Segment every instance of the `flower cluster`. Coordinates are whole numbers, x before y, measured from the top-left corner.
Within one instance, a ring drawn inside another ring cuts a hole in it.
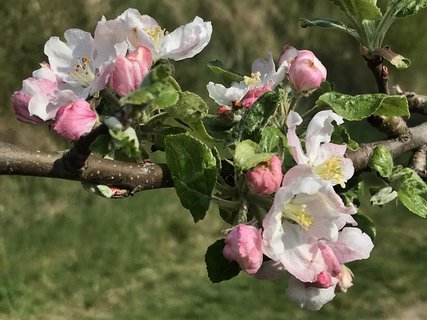
[[[212,25],[198,17],[168,34],[151,16],[141,15],[136,9],[129,9],[113,20],[100,19],[93,34],[77,29],[68,29],[64,35],[65,42],[54,36],[46,42],[44,50],[48,58],[11,98],[17,119],[34,124],[48,124],[58,134],[74,142],[101,123],[108,128],[108,134],[97,137],[90,147],[100,156],[129,161],[150,160],[153,151],[164,151],[169,171],[182,205],[190,211],[196,221],[202,219],[209,208],[210,201],[217,201],[222,218],[233,226],[219,246],[215,246],[217,260],[226,265],[225,273],[234,269],[243,270],[257,279],[273,279],[288,275],[288,296],[307,309],[318,310],[339,292],[345,292],[352,284],[352,273],[345,263],[368,258],[373,247],[372,239],[358,227],[354,216],[358,211],[350,201],[343,202],[336,190],[345,188],[354,171],[353,162],[345,156],[347,145],[333,142],[334,123],[341,125],[344,118],[330,110],[323,110],[314,115],[307,125],[307,113],[302,117],[297,112],[299,98],[308,96],[316,91],[326,79],[327,70],[312,52],[286,45],[276,65],[270,52],[267,59],[258,58],[253,62],[250,75],[242,76],[229,70],[220,70],[227,79],[222,84],[209,82],[207,88],[209,95],[217,104],[217,115],[208,115],[208,105],[196,94],[182,90],[175,79],[168,59],[179,60],[190,58],[199,53],[211,39]],[[86,190],[110,198],[123,198],[133,193],[122,185],[87,185]],[[219,268],[214,262],[214,278],[216,283]],[[219,282],[237,274],[226,274]]]
[[[370,237],[355,226],[356,222],[352,216],[357,211],[352,205],[346,206],[334,190],[333,186],[337,184],[342,185],[353,175],[354,170],[351,160],[344,158],[345,146],[330,143],[333,127],[331,122],[342,123],[342,118],[331,111],[322,111],[316,114],[308,125],[305,141],[305,153],[296,134],[296,126],[301,123],[301,118],[295,111],[290,111],[287,120],[287,138],[296,164],[285,173],[282,180],[282,170],[277,168],[281,163],[277,156],[272,157],[270,168],[266,165],[261,179],[256,173],[263,170],[258,166],[248,172],[246,176],[250,189],[254,192],[261,194],[275,192],[273,205],[263,219],[261,229],[242,224],[232,229],[227,236],[224,254],[228,259],[237,261],[242,269],[260,279],[276,278],[286,272],[291,275],[288,288],[288,296],[307,309],[318,310],[327,302],[333,299],[336,291],[345,292],[351,285],[352,272],[343,264],[356,260],[368,258],[373,246]],[[262,254],[269,258],[262,263]],[[262,248],[254,244],[262,241]],[[255,266],[259,267],[254,273]]]
[[[192,57],[200,52],[210,41],[212,31],[211,22],[205,22],[199,17],[169,33],[164,29],[150,16],[140,14],[136,9],[128,9],[115,19],[107,20],[103,17],[97,24],[93,38],[90,33],[77,29],[69,29],[64,34],[65,42],[58,37],[51,37],[46,43],[44,49],[48,61],[41,64],[41,68],[33,72],[32,77],[24,80],[22,89],[13,94],[12,101],[17,119],[31,124],[52,124],[53,131],[70,140],[75,140],[87,133],[96,125],[98,116],[95,109],[97,98],[102,90],[110,88],[119,96],[126,96],[139,87],[155,62],[161,59],[181,60]]]

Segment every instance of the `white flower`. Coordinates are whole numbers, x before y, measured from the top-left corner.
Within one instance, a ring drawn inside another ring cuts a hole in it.
[[[173,32],[169,33],[158,24],[156,20],[147,15],[141,15],[137,9],[128,9],[115,19],[107,21],[104,17],[100,22],[99,20],[95,33],[95,37],[96,59],[107,60],[116,55],[110,48],[116,46],[117,51],[122,51],[125,47],[130,52],[134,51],[138,46],[143,46],[151,50],[154,62],[162,58],[176,60],[176,61],[193,57],[200,52],[206,47],[210,40],[212,32],[212,27],[210,22],[206,22],[199,17],[195,17],[193,21],[176,29]]]
[[[326,242],[337,242],[340,229],[347,223],[356,224],[351,215],[356,211],[354,207],[346,207],[330,185],[315,176],[310,176],[307,170],[299,175],[295,175],[295,180],[290,184],[279,189],[275,196],[274,203],[263,221],[263,252],[274,261],[281,262],[289,273],[304,282],[315,282],[319,273],[325,270],[327,263],[319,247],[319,241]]]
[[[208,83],[207,87],[210,97],[219,105],[232,105],[233,102],[238,102],[243,99],[243,98],[248,91],[255,88],[267,88],[270,90],[274,90],[279,83],[284,79],[287,68],[287,63],[285,62],[279,65],[278,69],[276,70],[275,64],[271,53],[269,53],[268,59],[259,58],[253,62],[252,66],[251,77],[245,76],[243,81],[237,82],[233,82],[230,87],[227,88],[221,84],[217,84],[212,82]]]
[[[313,117],[308,126],[305,141],[306,154],[302,148],[301,143],[296,133],[296,127],[302,123],[302,118],[295,111],[290,111],[287,120],[288,134],[287,132],[288,145],[290,146],[293,157],[298,165],[307,165],[313,169],[313,172],[324,180],[328,181],[333,185],[339,184],[344,187],[347,180],[353,176],[354,172],[354,168],[351,159],[345,158],[346,145],[339,145],[330,143],[333,130],[332,120],[339,124],[343,124],[343,119],[332,111],[326,110],[318,113]]]

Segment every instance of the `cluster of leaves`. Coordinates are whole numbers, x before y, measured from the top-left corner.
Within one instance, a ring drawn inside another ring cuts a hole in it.
[[[423,0],[389,0],[385,9],[384,15],[381,9],[377,4],[377,0],[330,0],[344,12],[348,20],[348,23],[333,19],[325,18],[303,19],[300,20],[302,27],[315,27],[328,28],[342,31],[348,34],[357,40],[362,47],[366,48],[366,56],[378,55],[387,60],[393,65],[398,68],[407,68],[410,64],[410,60],[402,56],[391,51],[389,47],[383,47],[383,43],[386,33],[397,18],[403,18],[417,13],[422,9],[427,7],[427,1]]]

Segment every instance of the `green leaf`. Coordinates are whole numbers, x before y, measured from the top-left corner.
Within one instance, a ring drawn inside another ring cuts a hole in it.
[[[425,198],[427,195],[427,185],[420,177],[415,171],[409,168],[403,168],[398,167],[390,178],[390,185],[396,190],[398,194],[398,198],[403,205],[410,211],[422,217],[427,218],[427,201]]]
[[[165,110],[171,117],[176,118],[182,121],[188,125],[195,124],[201,121],[208,113],[208,107],[204,100],[201,97],[194,93],[186,91],[187,92],[179,92],[179,99],[176,104],[165,108]]]
[[[179,134],[175,135],[170,135],[165,138],[165,145],[166,159],[178,195],[182,204],[185,208],[189,209],[195,221],[203,219],[209,207],[213,190],[215,185],[218,171],[217,159],[203,142],[187,134]]]
[[[338,114],[344,118],[351,121],[358,121],[366,118],[374,114],[376,115],[393,116],[402,116],[409,115],[408,103],[406,98],[401,96],[388,96],[384,94],[367,94],[354,96],[342,94],[335,92],[331,92],[321,95],[316,103],[316,107],[326,107],[331,108]]]
[[[370,218],[359,211],[358,210],[357,214],[353,215],[353,217],[356,221],[358,225],[356,226],[359,228],[365,233],[373,240],[375,239],[376,235],[376,228],[371,218]]]
[[[391,96],[387,96],[379,97],[380,101],[379,106],[380,107],[376,110],[375,115],[391,116],[410,116],[408,101],[406,97],[398,95]]]
[[[381,12],[379,8],[376,4],[376,0],[330,0],[347,14],[351,15],[355,17],[360,21],[365,20],[379,20],[382,16]]]
[[[347,206],[354,202],[355,205],[359,205],[360,201],[359,201],[362,197],[364,193],[365,185],[364,181],[359,181],[357,184],[349,188],[344,192],[340,193],[340,196],[343,198],[344,202]]]
[[[401,169],[400,168],[396,171],[392,173],[394,174],[390,177],[390,184],[393,188],[393,189],[398,191],[400,190],[404,190],[411,194],[420,194],[427,193],[427,185],[419,175],[413,170],[409,168],[405,168]]]
[[[250,140],[246,140],[237,144],[236,146],[234,158],[234,164],[238,171],[243,171],[248,170],[254,167],[261,162],[265,162],[271,159],[275,155],[272,153],[257,153],[257,144]]]
[[[284,98],[284,90],[278,89],[280,90],[268,92],[263,95],[247,110],[238,124],[234,126],[227,140],[230,144],[234,144],[246,139],[250,139],[257,142],[260,140],[262,130],[266,125],[271,116],[273,115],[278,107],[282,102]]]
[[[107,155],[110,151],[111,136],[108,134],[104,134],[99,136],[98,136],[92,144],[91,143],[90,149],[93,153],[99,155],[99,156],[103,156]]]
[[[389,150],[383,145],[379,144],[375,148],[371,157],[369,161],[369,167],[377,172],[381,176],[387,178],[392,174],[393,164],[393,159],[391,154]]]
[[[179,127],[167,127],[160,130],[155,133],[154,144],[156,149],[163,151],[164,151],[165,147],[164,139],[169,135],[176,134],[184,133],[187,131],[183,128]]]
[[[241,75],[233,71],[227,69],[220,60],[214,60],[216,61],[212,61],[207,64],[208,68],[216,75],[218,76],[220,82],[228,86],[233,82],[239,82],[244,80],[244,76]]]
[[[398,193],[398,198],[403,205],[409,210],[413,213],[417,214],[421,217],[426,218],[427,216],[427,200],[422,197],[419,195],[415,195],[404,190],[399,190]]]
[[[299,21],[302,28],[314,27],[329,28],[346,32],[355,38],[358,39],[360,38],[356,31],[354,29],[350,28],[342,22],[341,21],[325,18],[321,18],[307,19],[301,18]]]
[[[140,155],[139,141],[135,131],[132,127],[128,127],[126,130],[118,130],[110,129],[109,132],[112,139],[109,147],[114,156],[114,159],[119,159],[116,157],[117,153],[121,153],[125,156],[125,160],[139,159]]]
[[[159,108],[165,108],[174,105],[178,100],[179,96],[174,84],[172,76],[173,72],[173,65],[169,62],[165,60],[161,60],[155,67],[151,69],[148,75],[144,79],[139,89],[134,91],[128,96],[121,98],[120,102],[122,105],[126,104],[143,105],[147,104]]]
[[[427,8],[427,0],[389,0],[388,8],[392,8],[397,9],[398,11],[396,15],[398,17],[405,17],[414,14],[418,13],[421,9]]]
[[[372,206],[382,206],[392,201],[397,198],[398,194],[396,191],[394,191],[392,187],[388,186],[382,188],[371,197],[370,201]]]
[[[355,141],[351,139],[349,133],[348,135],[347,129],[343,126],[335,126],[331,138],[331,142],[337,144],[346,144],[348,148],[352,150],[357,150],[355,149],[359,148],[359,144]]]
[[[218,240],[210,246],[208,248],[205,256],[205,260],[209,279],[213,283],[218,283],[222,281],[231,279],[239,274],[241,269],[238,263],[234,261],[229,261],[224,257],[223,253],[223,249],[225,245],[225,239],[220,239],[222,240]]]
[[[283,150],[286,144],[286,136],[276,127],[265,127],[262,131],[261,135],[261,139],[257,147],[256,151],[260,153],[277,153],[280,149]]]

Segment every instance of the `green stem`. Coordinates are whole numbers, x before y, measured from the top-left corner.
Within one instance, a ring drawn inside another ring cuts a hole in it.
[[[214,196],[212,196],[212,200],[216,202],[219,205],[217,206],[233,209],[237,209],[240,207],[240,203],[239,201],[235,201],[227,200]]]

